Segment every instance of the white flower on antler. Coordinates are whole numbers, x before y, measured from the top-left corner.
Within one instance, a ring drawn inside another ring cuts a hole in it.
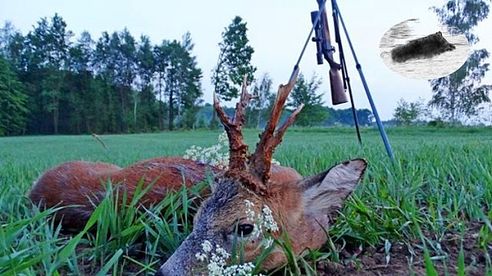
[[[229,165],[229,149],[228,138],[226,132],[224,132],[218,136],[218,143],[209,147],[202,147],[193,145],[185,151],[183,158],[188,159],[217,167],[221,169],[227,169]],[[277,160],[272,159],[272,164],[281,165]]]

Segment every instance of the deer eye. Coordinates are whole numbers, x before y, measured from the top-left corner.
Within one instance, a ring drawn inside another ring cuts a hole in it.
[[[236,230],[236,234],[241,237],[245,237],[249,235],[253,232],[254,228],[254,225],[250,224],[241,224],[237,226]]]

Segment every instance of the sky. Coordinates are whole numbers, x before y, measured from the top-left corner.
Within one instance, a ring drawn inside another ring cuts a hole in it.
[[[180,39],[184,33],[190,32],[195,45],[194,53],[197,57],[198,65],[203,71],[202,84],[205,102],[211,102],[213,88],[210,82],[211,72],[217,61],[221,33],[237,14],[247,22],[249,40],[255,51],[252,62],[257,68],[257,78],[267,71],[273,79],[275,87],[287,81],[311,27],[310,12],[317,9],[316,1],[296,0],[211,0],[207,1],[93,0],[77,1],[55,0],[0,0],[0,22],[10,21],[24,34],[31,30],[41,17],[51,17],[56,13],[62,16],[70,29],[78,36],[84,30],[89,31],[95,40],[104,31],[119,31],[126,27],[136,38],[143,34],[150,37],[153,43],[159,43],[164,39]],[[339,0],[338,4],[380,115],[384,119],[390,119],[399,99],[414,101],[421,98],[427,101],[432,95],[428,81],[405,78],[387,68],[380,57],[379,43],[383,34],[395,24],[411,18],[419,18],[434,28],[437,17],[428,9],[432,6],[441,6],[446,1],[434,0],[344,0]],[[331,106],[328,78],[328,64],[316,65],[315,44],[310,42],[300,66],[301,71],[309,78],[314,72],[325,79],[321,89],[326,105]],[[367,99],[348,49],[348,44],[344,42],[349,74],[353,85],[355,104],[357,108],[370,108]],[[481,41],[474,48],[485,48],[492,52],[492,21],[490,17],[480,23],[475,30]],[[484,82],[492,84],[492,73],[489,71]],[[337,108],[350,108],[349,103],[337,106]],[[331,25],[331,17],[329,12],[329,20]]]

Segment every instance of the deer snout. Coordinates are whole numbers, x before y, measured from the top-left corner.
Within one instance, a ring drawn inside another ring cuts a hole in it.
[[[196,270],[201,266],[201,264],[194,255],[200,250],[200,240],[196,238],[195,234],[196,233],[192,232],[166,261],[158,270],[155,275],[174,276],[193,275]]]
[[[155,276],[174,276],[191,275],[191,263],[187,263],[187,262],[177,258],[176,253],[175,253],[162,265],[156,273]]]

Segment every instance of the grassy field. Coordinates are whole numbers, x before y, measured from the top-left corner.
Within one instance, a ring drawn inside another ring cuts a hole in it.
[[[347,203],[335,226],[330,231],[331,241],[323,248],[287,265],[280,273],[357,274],[363,275],[384,274],[473,275],[492,275],[492,207],[492,129],[473,129],[395,128],[388,131],[397,161],[392,164],[388,159],[376,130],[363,129],[363,147],[358,146],[352,129],[294,129],[289,131],[274,157],[283,165],[292,167],[305,176],[321,172],[337,162],[356,157],[368,159],[369,167],[363,183]],[[150,212],[137,212],[130,207],[115,213],[110,197],[102,205],[99,216],[90,222],[98,229],[97,233],[74,235],[63,234],[58,226],[47,219],[53,210],[41,212],[30,203],[26,196],[33,181],[45,170],[64,161],[75,160],[103,161],[122,166],[150,157],[180,155],[192,145],[207,146],[215,144],[219,132],[196,131],[169,133],[101,136],[108,148],[106,149],[91,136],[40,136],[0,138],[0,274],[54,275],[63,274],[151,274],[179,244],[191,227],[182,208],[194,211],[188,205],[189,199],[184,192],[171,196]],[[251,145],[256,143],[257,132],[249,129],[246,133],[247,142]],[[177,220],[186,222],[184,230],[175,225]],[[168,206],[174,206],[179,211],[170,213]],[[159,220],[151,214],[159,213]]]

